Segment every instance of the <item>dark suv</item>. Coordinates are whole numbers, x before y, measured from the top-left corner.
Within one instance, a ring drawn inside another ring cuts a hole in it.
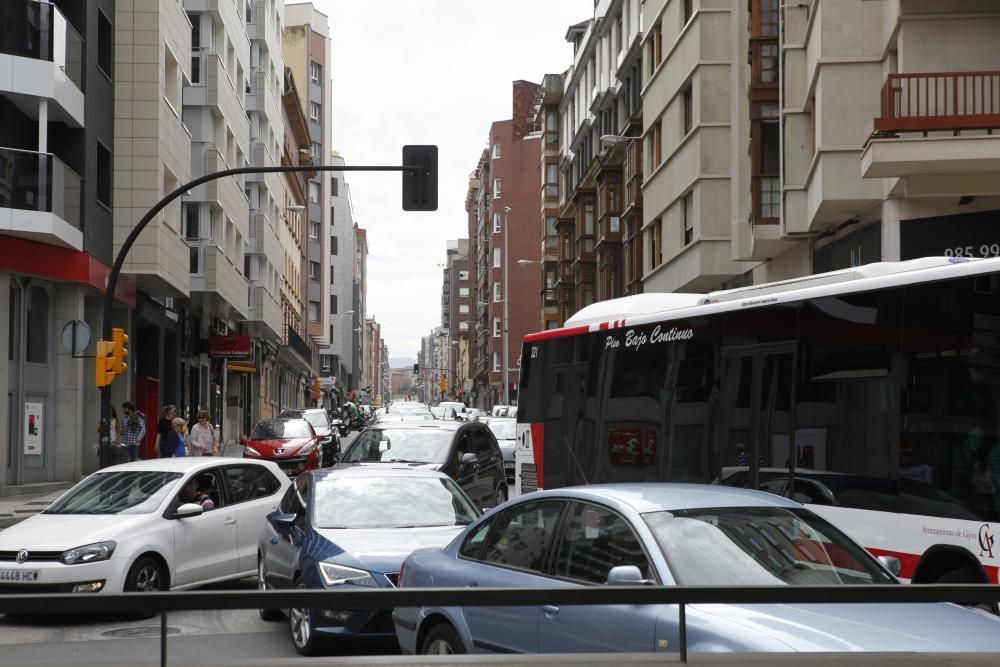
[[[379,422],[361,432],[347,450],[341,460],[345,463],[387,463],[419,465],[442,471],[456,481],[473,501],[483,508],[489,508],[500,504],[508,499],[507,484],[504,473],[502,453],[495,437],[485,425],[477,422],[468,423],[435,421],[431,422]]]

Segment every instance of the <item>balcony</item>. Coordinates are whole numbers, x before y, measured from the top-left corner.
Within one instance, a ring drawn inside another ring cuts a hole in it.
[[[37,117],[37,102],[31,98],[47,98],[57,102],[57,109],[50,109],[50,121],[57,118],[74,127],[84,127],[83,39],[58,9],[50,3],[31,0],[4,0],[0,5],[0,22],[5,28],[4,37],[0,42],[0,92],[16,93],[10,99],[32,117]]]
[[[0,233],[7,234],[76,250],[82,250],[82,234],[80,226],[83,181],[80,176],[52,154],[32,152],[0,147]]]
[[[282,314],[281,307],[277,299],[262,285],[255,281],[249,287],[249,297],[251,301],[249,323],[252,335],[263,338],[280,340],[282,331]]]
[[[247,319],[249,312],[248,283],[233,262],[217,244],[210,239],[188,240],[190,250],[191,298],[193,302],[200,302],[205,310],[218,313],[218,317],[236,317]]]
[[[882,90],[880,116],[874,120],[874,131],[862,155],[862,171],[866,178],[903,177],[906,191],[910,195],[992,194],[1000,192],[1000,137],[991,133],[1000,127],[1000,71],[978,72],[943,72],[912,74],[890,74]]]
[[[279,348],[278,355],[279,360],[289,364],[295,370],[302,373],[311,373],[313,369],[314,349],[293,327],[286,325],[284,329],[284,344]]]

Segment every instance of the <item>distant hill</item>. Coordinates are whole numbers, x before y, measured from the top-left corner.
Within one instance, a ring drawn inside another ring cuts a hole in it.
[[[389,362],[390,368],[397,368],[412,367],[416,363],[416,359],[411,357],[390,357]]]

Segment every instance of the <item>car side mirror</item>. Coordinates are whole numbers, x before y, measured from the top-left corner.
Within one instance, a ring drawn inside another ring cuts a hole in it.
[[[239,444],[243,446],[245,446],[249,445],[249,439],[245,437],[241,437],[239,440]]]
[[[174,514],[174,518],[181,519],[202,515],[204,511],[203,505],[196,503],[185,503],[178,507]]]
[[[293,526],[297,518],[295,514],[277,513],[269,514],[268,519],[277,527],[287,528]]]
[[[893,576],[899,576],[901,569],[900,561],[896,557],[883,555],[876,558]]]
[[[470,464],[476,462],[477,458],[475,454],[471,452],[465,452],[461,457],[460,462],[464,465]]]
[[[644,578],[639,568],[633,565],[627,566],[618,566],[614,567],[608,572],[606,584],[610,586],[631,586],[646,585],[653,582]]]

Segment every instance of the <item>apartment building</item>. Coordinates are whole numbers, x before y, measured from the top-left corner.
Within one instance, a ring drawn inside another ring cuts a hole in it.
[[[290,68],[300,88],[300,97],[303,110],[308,120],[309,140],[308,153],[316,165],[330,165],[332,112],[330,76],[331,52],[328,17],[314,7],[312,3],[285,4],[285,25],[283,35],[283,51],[285,66]],[[329,274],[330,202],[330,180],[328,174],[317,172],[309,182],[307,208],[308,232],[307,289],[306,302],[308,335],[319,347],[324,355],[329,356],[330,303]]]
[[[463,345],[467,348],[471,333],[470,318],[474,305],[470,276],[469,239],[458,239],[447,241],[446,258],[443,270],[441,327],[448,338],[444,369],[448,379],[447,396],[463,400],[465,392],[465,382],[469,377],[467,365],[462,367],[460,351]]]
[[[0,314],[0,383],[6,398],[0,402],[0,496],[27,484],[75,481],[96,467],[97,457],[90,454],[98,424],[98,390],[94,387],[93,362],[80,356],[94,353],[94,343],[71,350],[62,344],[61,332],[74,321],[85,324],[96,335],[100,330],[105,284],[114,257],[115,156],[115,81],[132,77],[131,59],[115,51],[116,4],[111,0],[54,1],[9,0],[0,4]],[[135,280],[125,275],[117,284],[114,323],[127,324],[139,297]],[[111,389],[116,404],[130,396],[124,379]],[[175,275],[183,288],[183,275]]]
[[[542,235],[542,277],[545,289],[542,325],[547,328],[559,326],[578,309],[596,301],[642,292],[637,258],[642,254],[641,219],[642,204],[640,163],[643,145],[638,140],[642,125],[642,18],[639,0],[604,0],[595,4],[592,18],[569,27],[565,37],[574,47],[574,62],[563,75],[547,75],[534,110],[542,128],[546,153],[541,171]]]
[[[488,407],[508,400],[516,402],[519,358],[523,336],[538,329],[541,300],[540,272],[529,265],[538,263],[538,171],[541,155],[542,133],[536,130],[534,110],[538,84],[520,80],[512,83],[512,119],[492,123],[488,136],[488,143],[471,178],[466,200],[469,227],[471,276],[470,292],[475,295],[475,353],[471,355],[474,365],[474,399],[477,406]]]
[[[334,172],[327,175],[330,185],[329,289],[330,293],[330,309],[329,354],[321,354],[321,374],[338,400],[346,396],[355,369],[353,356],[354,324],[353,316],[355,312],[353,297],[355,242],[354,224],[349,185],[342,172]],[[335,151],[330,159],[333,165],[344,165],[347,161]]]
[[[991,222],[999,208],[998,145],[991,131],[1000,125],[1000,49],[992,38],[1000,27],[1000,6],[975,0],[911,1],[820,0],[782,4],[774,0],[742,0],[736,3],[671,1],[644,4],[646,79],[643,97],[645,154],[644,213],[646,240],[644,288],[657,291],[696,291],[783,279],[882,260],[893,261],[932,255],[993,255],[996,247]]]
[[[354,222],[354,266],[352,286],[352,293],[353,311],[351,319],[351,325],[352,372],[349,384],[349,393],[355,393],[363,384],[364,368],[367,358],[362,341],[367,309],[367,260],[368,254],[367,231]]]

